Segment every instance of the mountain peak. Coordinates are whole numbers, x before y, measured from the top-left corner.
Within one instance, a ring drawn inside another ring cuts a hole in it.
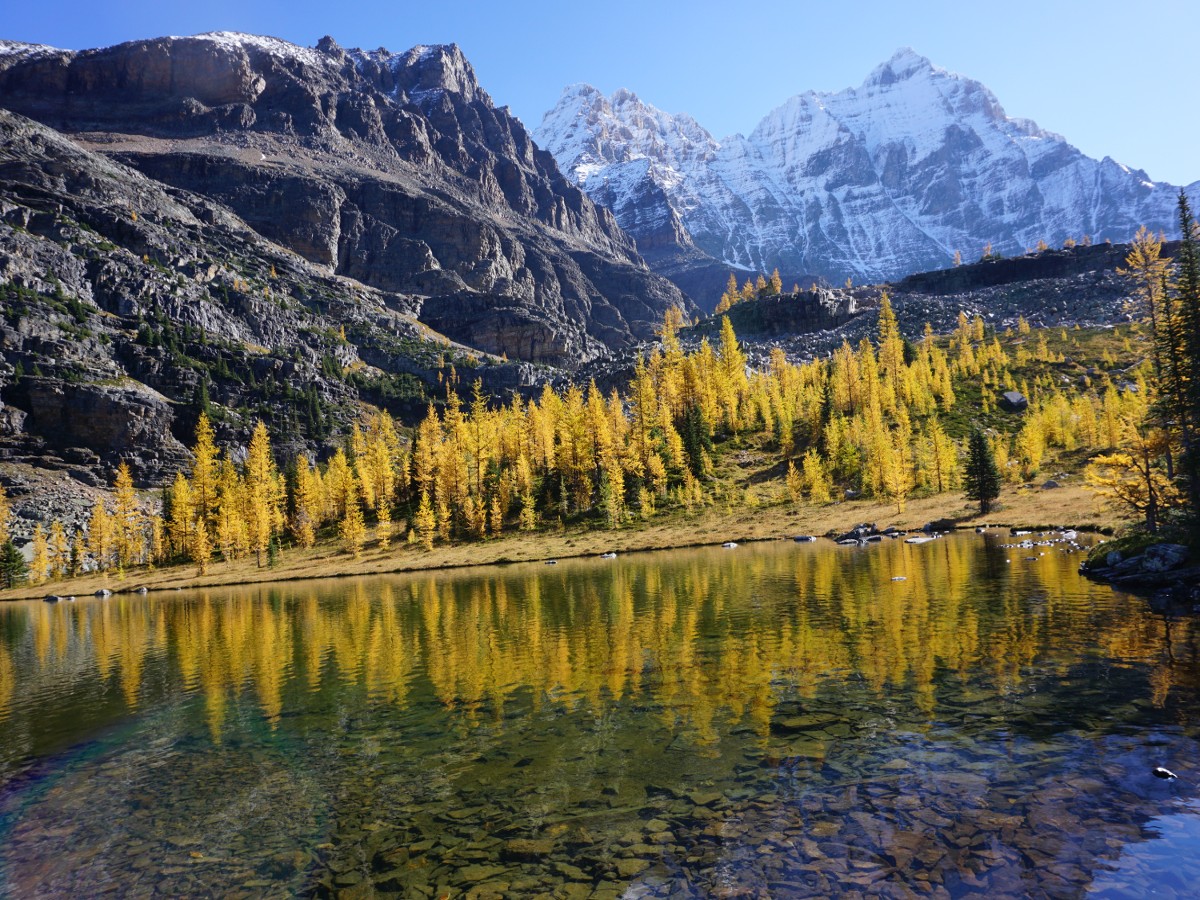
[[[910,47],[901,47],[891,57],[872,71],[864,82],[862,87],[884,86],[908,79],[920,74],[932,73],[940,71],[928,58],[920,54]]]
[[[592,85],[584,82],[579,82],[569,85],[564,88],[555,106],[543,114],[543,120],[554,115],[556,110],[570,109],[580,111],[606,105],[607,99],[601,91]]]
[[[426,91],[444,90],[450,93],[462,95],[466,100],[474,99],[482,94],[473,68],[457,43],[430,45],[417,45],[400,56],[401,65],[410,71],[413,82],[409,90],[410,94]]]

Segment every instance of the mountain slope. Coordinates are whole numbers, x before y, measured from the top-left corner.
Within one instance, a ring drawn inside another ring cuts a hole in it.
[[[533,136],[554,155],[564,171],[592,197],[608,205],[640,244],[647,225],[678,217],[698,249],[729,266],[810,274],[839,282],[847,276],[875,282],[949,264],[956,250],[973,260],[989,242],[998,253],[1019,253],[1043,239],[1052,245],[1087,234],[1096,240],[1126,241],[1141,223],[1171,233],[1177,189],[1106,158],[1098,162],[1031,122],[1007,117],[994,96],[982,84],[938,68],[911,50],[903,50],[875,70],[859,88],[833,93],[803,93],[769,113],[750,134],[717,141],[690,117],[666,115],[624,90],[607,99],[588,86],[569,86]],[[667,199],[667,208],[629,174],[643,169]]]
[[[81,147],[47,127],[0,109],[0,455],[11,496],[13,465],[63,473],[80,484],[107,484],[119,461],[129,463],[139,484],[147,486],[169,479],[184,461],[198,413],[210,401],[224,440],[235,445],[247,438],[255,417],[267,421],[289,451],[319,449],[324,439],[346,427],[379,384],[421,409],[435,390],[439,358],[464,359],[466,348],[452,346],[417,321],[411,300],[342,278],[263,238],[227,210],[207,198],[169,188],[128,167]],[[44,506],[54,498],[43,490],[25,499]],[[496,374],[515,383],[521,376],[513,371]],[[54,487],[70,495],[63,479],[55,477]],[[479,371],[516,368],[483,364]]]
[[[77,53],[9,43],[0,46],[0,105],[57,129],[84,146],[121,161],[164,183],[208,197],[229,208],[261,235],[329,270],[380,290],[411,295],[422,321],[464,343],[513,357],[567,366],[650,335],[666,308],[688,302],[672,284],[650,272],[614,219],[563,179],[549,155],[537,150],[519,122],[491,101],[457,46],[418,47],[402,54],[343,50],[326,37],[313,49],[252,35],[217,33],[187,38],[161,38]]]

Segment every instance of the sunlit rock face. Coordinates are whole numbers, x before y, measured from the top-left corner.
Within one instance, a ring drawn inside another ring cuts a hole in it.
[[[344,50],[328,37],[312,49],[265,37],[221,32],[185,38],[158,38],[78,53],[9,42],[0,43],[0,105],[49,126],[168,185],[205,195],[232,210],[260,234],[313,262],[371,287],[415,296],[427,323],[452,338],[490,352],[568,366],[649,337],[669,306],[692,307],[674,285],[651,272],[612,216],[562,177],[550,155],[538,150],[519,121],[493,103],[457,46],[414,47],[406,52]]]

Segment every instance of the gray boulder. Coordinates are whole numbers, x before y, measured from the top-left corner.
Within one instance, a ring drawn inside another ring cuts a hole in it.
[[[1024,395],[1017,391],[1006,391],[1001,394],[1000,401],[1000,405],[1008,411],[1019,412],[1026,410],[1028,407],[1028,400]]]
[[[1178,544],[1164,544],[1151,545],[1143,552],[1141,567],[1145,572],[1152,573],[1167,572],[1181,567],[1186,561],[1189,555],[1188,548]]]

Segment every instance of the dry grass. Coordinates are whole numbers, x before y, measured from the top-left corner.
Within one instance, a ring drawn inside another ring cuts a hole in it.
[[[1076,480],[1055,490],[1005,487],[998,509],[985,518],[975,515],[975,507],[956,493],[910,501],[900,514],[893,505],[871,501],[849,501],[821,507],[795,506],[790,504],[711,506],[691,512],[675,510],[643,524],[615,531],[568,528],[528,534],[515,532],[483,542],[438,546],[429,552],[397,542],[385,551],[371,543],[357,561],[329,542],[309,550],[292,549],[281,554],[275,568],[258,567],[253,559],[213,564],[202,577],[192,565],[148,571],[139,569],[119,578],[111,572],[0,593],[0,600],[39,598],[50,594],[87,596],[104,587],[115,592],[145,587],[155,591],[187,588],[390,573],[597,555],[606,551],[625,552],[784,538],[803,533],[818,535],[845,530],[862,521],[913,529],[935,519],[950,518],[964,528],[982,524],[1035,527],[1056,525],[1085,528],[1116,527],[1124,520],[1097,507],[1096,497]]]

